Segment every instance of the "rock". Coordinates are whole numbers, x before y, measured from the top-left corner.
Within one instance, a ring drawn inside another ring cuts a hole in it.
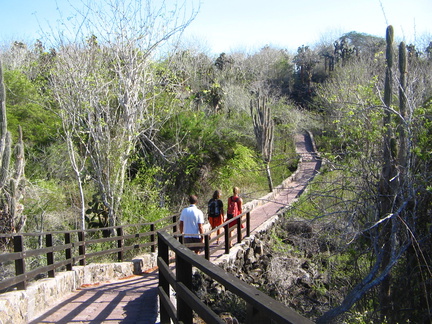
[[[225,323],[230,324],[237,324],[239,323],[237,319],[229,313],[225,312],[225,313],[220,314],[221,319],[224,320]]]

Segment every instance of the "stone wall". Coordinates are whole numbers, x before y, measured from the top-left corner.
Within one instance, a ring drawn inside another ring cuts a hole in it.
[[[282,209],[278,214],[270,218],[256,229],[254,234],[248,237],[244,238],[242,242],[233,246],[230,250],[230,254],[225,254],[221,256],[213,262],[225,269],[234,267],[235,269],[239,269],[243,268],[245,262],[252,262],[262,256],[265,251],[263,245],[268,242],[271,229],[275,226],[277,226],[280,216],[284,211]]]
[[[24,324],[41,315],[59,302],[65,295],[70,293],[85,285],[91,285],[110,281],[127,277],[135,274],[139,274],[156,266],[157,254],[152,252],[151,254],[140,256],[129,262],[102,264],[91,264],[84,266],[74,266],[72,271],[60,272],[56,274],[55,278],[48,278],[40,280],[30,284],[26,290],[15,291],[4,293],[0,295],[0,323],[4,324],[8,323],[13,324]]]

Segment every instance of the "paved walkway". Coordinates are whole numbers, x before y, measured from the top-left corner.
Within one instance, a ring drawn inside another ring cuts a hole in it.
[[[155,270],[139,276],[135,276],[99,285],[83,288],[68,295],[53,308],[38,318],[33,320],[29,324],[44,323],[56,323],[60,324],[75,323],[117,323],[130,324],[134,323],[147,324],[157,323],[158,309],[157,294],[158,274]],[[312,179],[320,165],[320,161],[316,160],[311,140],[307,135],[297,135],[296,140],[296,150],[302,157],[303,161],[299,166],[299,170],[296,177],[272,200],[254,209],[251,213],[251,232],[269,218],[277,213],[280,209],[285,207],[302,193],[310,179]],[[216,255],[212,255],[212,259],[224,252],[221,248]]]
[[[49,311],[38,318],[30,322],[30,324],[43,323],[55,323],[59,324],[74,323],[94,323],[153,324],[157,322],[158,309],[157,302],[157,296],[158,274],[156,269],[152,272],[103,284],[86,287],[69,294],[56,306]]]

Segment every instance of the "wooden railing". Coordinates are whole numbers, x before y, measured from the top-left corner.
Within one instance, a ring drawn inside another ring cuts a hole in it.
[[[152,252],[156,252],[157,242],[157,232],[168,230],[183,243],[183,235],[179,234],[177,226],[180,214],[176,214],[159,220],[155,222],[93,229],[66,231],[31,233],[5,234],[0,235],[0,239],[4,242],[9,241],[13,248],[13,252],[0,254],[0,292],[8,291],[14,288],[21,290],[26,289],[30,281],[40,278],[47,277],[54,278],[56,271],[70,271],[74,265],[85,265],[89,260],[93,260],[97,257],[111,256],[110,261],[124,261],[126,252],[133,250],[146,249]],[[197,245],[203,248],[205,257],[208,261],[212,253],[221,248],[212,244],[223,236],[224,240],[224,252],[229,253],[232,242],[241,242],[242,238],[250,235],[250,212],[246,212],[203,234],[205,242],[196,244],[186,244],[190,246]],[[11,262],[14,262],[13,272],[5,270]],[[27,248],[30,246],[40,246],[40,248]],[[103,233],[108,233],[107,237],[104,237]],[[217,235],[218,229],[222,233]],[[231,225],[237,221],[236,226]]]
[[[91,259],[105,257],[111,257],[111,261],[116,260],[120,262],[124,260],[126,252],[133,250],[146,249],[152,252],[156,252],[157,240],[157,231],[161,230],[176,233],[179,213],[151,223],[146,223],[102,228],[83,230],[64,231],[41,233],[30,233],[4,234],[0,235],[2,243],[14,247],[12,252],[0,254],[0,273],[1,277],[0,286],[0,292],[8,291],[15,287],[19,290],[27,289],[28,282],[43,277],[54,277],[56,271],[63,270],[70,271],[75,264],[84,265]],[[30,246],[40,246],[40,248],[27,248]],[[10,266],[13,261],[15,266]],[[102,235],[106,232],[110,235]]]
[[[205,257],[208,261],[215,251],[220,249],[220,245],[215,245],[213,244],[223,238],[224,253],[229,253],[230,249],[233,244],[233,240],[236,243],[240,243],[244,237],[250,236],[251,231],[250,214],[250,210],[226,221],[221,225],[202,234],[204,241],[203,243],[189,243],[184,245],[188,247],[202,247]],[[178,234],[173,234],[182,244],[184,235]],[[218,230],[221,234],[217,235]]]
[[[225,272],[224,270],[192,252],[166,232],[160,231],[158,235],[158,252],[159,284],[158,291],[160,302],[160,323],[176,323],[193,324],[193,311],[206,323],[226,323],[222,319],[200,300],[192,290],[193,266],[218,282],[231,292],[246,302],[247,308],[246,323],[282,323],[309,324],[313,322],[258,290],[230,274]],[[176,303],[171,301],[170,286],[175,292]],[[174,259],[175,265],[169,263]],[[173,253],[176,258],[171,258]]]
[[[220,250],[220,246],[211,246],[214,242],[223,237],[224,252],[228,254],[233,242],[240,243],[244,237],[250,236],[250,212],[248,211],[203,234],[205,242],[194,245],[204,248],[205,258],[197,255],[188,248],[195,244],[182,245],[183,236],[178,233],[179,214],[160,219],[156,222],[83,230],[36,233],[6,234],[0,235],[0,240],[13,242],[13,252],[0,254],[0,270],[4,270],[8,264],[14,263],[15,274],[5,278],[3,272],[0,284],[0,293],[15,288],[19,290],[26,289],[29,282],[40,277],[55,277],[56,271],[69,270],[76,264],[85,265],[92,258],[109,256],[120,262],[124,260],[126,252],[139,249],[145,249],[155,252],[157,246],[158,254],[160,311],[161,323],[168,323],[172,320],[177,323],[192,323],[193,311],[207,323],[226,323],[199,299],[192,290],[192,268],[195,267],[221,284],[246,302],[247,306],[247,323],[313,323],[277,301],[229,274],[219,267],[209,262],[210,255],[216,250]],[[170,301],[170,286],[175,290],[177,299],[176,306]],[[169,256],[170,252],[175,254],[175,275],[171,268]],[[35,246],[37,245],[44,247],[26,250],[26,246]],[[38,266],[28,266],[29,261],[38,264]],[[110,236],[102,234],[109,232]],[[222,233],[217,235],[218,229]]]

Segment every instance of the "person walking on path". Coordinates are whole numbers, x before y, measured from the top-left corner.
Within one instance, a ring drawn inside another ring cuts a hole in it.
[[[228,201],[227,220],[229,220],[241,214],[242,212],[242,206],[243,202],[241,197],[239,197],[239,193],[240,191],[238,187],[233,187],[233,195],[228,198]],[[233,226],[237,224],[237,221],[235,221],[230,223],[230,226]]]
[[[204,219],[203,212],[197,208],[196,204],[198,200],[196,195],[189,195],[189,201],[190,205],[182,210],[180,217],[180,223],[179,225],[181,234],[184,234],[184,244],[193,243],[203,243],[203,235],[199,235],[204,233],[203,229]],[[189,248],[197,254],[202,250],[202,247],[196,246],[192,246]]]
[[[227,221],[241,214],[242,212],[242,205],[243,203],[242,198],[239,197],[239,193],[240,191],[238,187],[233,187],[233,195],[228,198],[227,213]],[[229,225],[230,228],[232,227],[237,225],[238,221],[238,220],[231,222]],[[229,231],[229,245],[231,248],[231,235],[232,233],[231,228]],[[241,234],[242,233],[239,233],[239,238]]]
[[[209,200],[208,205],[208,219],[212,229],[216,228],[222,224],[224,220],[224,216],[223,203],[221,199],[221,192],[220,190],[216,190],[213,195],[213,197]],[[219,237],[220,233],[220,229],[217,230],[217,234]],[[218,237],[216,244],[219,244],[219,239]]]

